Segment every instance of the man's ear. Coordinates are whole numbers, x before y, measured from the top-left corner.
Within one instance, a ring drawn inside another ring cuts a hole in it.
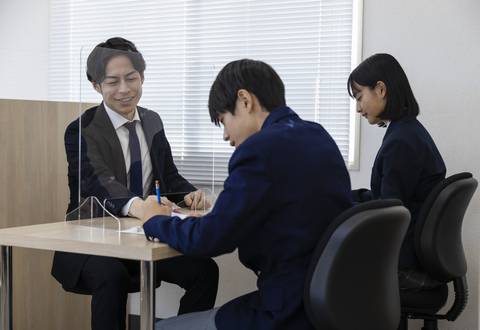
[[[376,91],[380,97],[385,98],[387,93],[387,89],[385,83],[382,81],[377,81],[375,88]]]
[[[100,94],[102,94],[102,92],[100,84],[94,81],[92,83],[93,88]]]
[[[244,89],[239,89],[237,93],[237,96],[238,100],[241,104],[243,106],[247,109],[248,112],[251,112],[253,108],[253,95],[246,90]]]

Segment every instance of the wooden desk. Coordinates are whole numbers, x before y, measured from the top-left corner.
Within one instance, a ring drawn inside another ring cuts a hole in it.
[[[140,225],[140,220],[124,218],[118,222],[112,218],[97,219],[60,222],[0,229],[0,243],[1,247],[0,264],[1,269],[0,280],[0,329],[13,330],[12,309],[12,247],[18,247],[69,252],[106,256],[137,260],[141,262],[140,296],[141,330],[154,329],[155,309],[154,261],[179,255],[177,251],[163,243],[147,241],[144,235],[124,233],[119,231]]]

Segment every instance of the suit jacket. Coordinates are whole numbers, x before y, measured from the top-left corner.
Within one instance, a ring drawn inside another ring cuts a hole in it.
[[[422,124],[415,118],[405,118],[390,123],[373,165],[371,179],[371,192],[374,199],[396,198],[401,200],[411,213],[411,222],[403,243],[400,255],[399,268],[420,268],[414,249],[414,229],[419,211],[428,195],[435,185],[445,178],[446,170],[444,162],[432,138]]]
[[[112,214],[119,215],[122,208],[128,200],[136,196],[127,189],[127,174],[124,157],[118,137],[103,104],[85,111],[81,117],[81,182],[81,200],[90,196],[96,196]],[[195,187],[180,175],[173,161],[171,150],[163,129],[162,121],[156,112],[139,107],[137,107],[139,115],[151,156],[153,180],[159,180],[162,193],[185,192],[195,191]],[[70,200],[67,213],[78,207],[79,164],[79,118],[69,124],[65,132],[65,145],[68,164],[68,180],[70,192]],[[56,251],[51,274],[67,289],[75,286],[84,263],[89,256]],[[102,210],[98,209],[98,216]],[[152,183],[151,194],[154,188]]]
[[[273,110],[266,119],[261,130],[247,139],[236,150],[229,161],[229,175],[224,184],[224,188],[211,212],[203,217],[181,219],[157,215],[144,224],[145,235],[155,237],[187,255],[211,257],[231,252],[238,248],[240,262],[258,276],[258,290],[230,301],[219,309],[216,315],[216,325],[218,329],[312,329],[303,307],[303,290],[307,267],[313,251],[323,232],[336,216],[351,206],[349,176],[343,159],[333,139],[319,124],[303,121],[288,107]]]

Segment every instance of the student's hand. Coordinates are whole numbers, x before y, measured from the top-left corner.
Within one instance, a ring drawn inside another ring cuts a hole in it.
[[[139,219],[143,219],[144,217],[143,212],[144,214],[144,206],[145,202],[149,201],[153,201],[158,204],[156,195],[151,195],[147,197],[145,201],[139,198],[134,199],[134,200],[130,206],[128,213],[129,217],[134,217]],[[173,203],[165,197],[161,197],[161,203],[171,208],[173,207]]]
[[[185,205],[191,209],[206,209],[210,208],[211,204],[206,198],[206,193],[200,190],[196,191],[192,192],[184,196],[184,199]]]
[[[167,205],[168,206],[172,208],[173,208],[174,204],[174,203],[170,201],[167,197],[161,197],[161,204]],[[158,203],[156,195],[150,195],[144,200],[147,201],[153,200]]]
[[[152,217],[158,215],[162,215],[171,216],[172,210],[172,206],[171,208],[172,203],[170,201],[170,205],[163,204],[159,204],[156,198],[150,198],[150,195],[144,202],[143,200],[141,220],[143,224],[144,223]],[[162,197],[162,201],[163,203],[163,199]]]

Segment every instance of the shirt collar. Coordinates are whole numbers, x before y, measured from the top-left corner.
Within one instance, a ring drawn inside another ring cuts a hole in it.
[[[262,130],[263,129],[270,126],[284,118],[288,116],[298,116],[292,109],[286,106],[282,106],[274,109],[271,111],[265,120],[262,126]]]
[[[121,127],[128,122],[130,121],[110,108],[108,106],[104,101],[103,105],[111,121],[113,126],[116,130]],[[132,121],[140,121],[139,113],[138,112],[137,108],[135,108],[135,113]]]

